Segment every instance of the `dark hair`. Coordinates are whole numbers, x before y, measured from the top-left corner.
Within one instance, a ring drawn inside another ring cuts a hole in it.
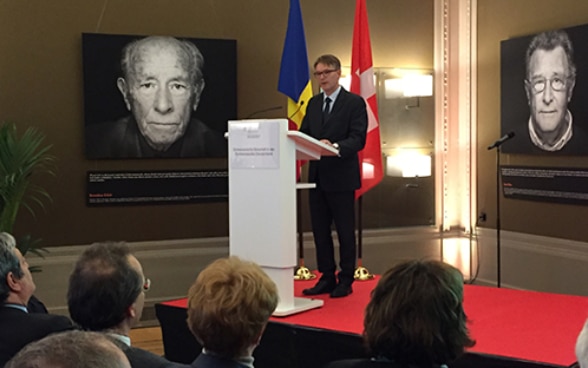
[[[124,243],[105,242],[93,244],[80,256],[70,277],[67,298],[70,317],[83,328],[88,330],[99,331],[115,327],[125,319],[127,308],[133,304],[141,292],[143,283],[142,276],[131,265],[128,258],[131,254],[129,247]]]
[[[386,272],[372,292],[371,299],[366,309],[364,323],[364,340],[372,354],[394,360],[402,364],[429,367],[433,364],[446,364],[463,354],[464,348],[474,346],[474,341],[470,339],[466,323],[466,316],[463,309],[463,278],[459,270],[447,264],[437,261],[428,260],[422,261],[414,260],[399,264]]]
[[[334,55],[330,54],[326,54],[318,57],[314,64],[314,69],[320,63],[333,67],[336,71],[341,69],[341,63],[339,59]]]
[[[180,54],[184,57],[187,64],[187,71],[191,76],[193,84],[195,85],[202,80],[203,76],[204,59],[202,54],[196,46],[196,45],[189,41],[176,39],[177,38],[166,36],[150,36],[132,42],[126,45],[122,50],[121,63],[121,68],[124,78],[127,79],[133,72],[135,63],[139,61],[141,57],[139,53],[140,48],[146,44],[157,44],[169,46],[171,45],[175,46]]]
[[[568,64],[568,72],[570,78],[575,79],[576,75],[576,68],[573,55],[574,55],[573,47],[570,39],[567,33],[562,30],[554,30],[543,32],[535,36],[530,43],[527,49],[525,63],[526,61],[526,74],[528,79],[530,76],[530,60],[533,54],[537,50],[543,50],[550,51],[554,49],[560,45],[563,49],[567,58]]]
[[[9,241],[10,237],[13,240],[12,236],[8,237],[3,237],[9,233],[0,233],[0,250],[0,304],[6,301],[10,294],[10,289],[6,281],[9,273],[13,273],[16,278],[20,279],[24,274],[20,265],[20,261],[14,251],[15,247],[14,244]]]
[[[50,335],[40,340],[28,344],[6,364],[5,368],[41,368],[45,367],[76,368],[82,367],[87,368],[123,368],[127,366],[124,354],[120,350],[111,338],[106,335],[94,332],[78,331],[73,330]]]

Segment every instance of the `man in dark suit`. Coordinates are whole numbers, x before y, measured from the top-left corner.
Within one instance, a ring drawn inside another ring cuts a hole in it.
[[[74,329],[73,324],[67,317],[47,314],[33,313],[28,312],[27,305],[36,287],[26,260],[15,246],[4,241],[7,238],[3,236],[0,241],[0,368],[23,347],[29,343],[40,339],[52,333]]]
[[[322,55],[314,63],[315,75],[323,92],[313,97],[309,102],[300,130],[305,133],[339,150],[339,157],[324,157],[317,161],[311,161],[309,169],[309,181],[316,183],[316,188],[309,191],[311,220],[316,249],[318,268],[323,275],[315,286],[302,292],[306,295],[313,295],[329,293],[331,297],[343,297],[351,294],[354,277],[356,256],[354,194],[361,185],[358,153],[365,145],[368,121],[365,101],[359,96],[348,92],[339,85],[339,79],[341,75],[341,65],[339,59],[333,55]],[[340,270],[337,282],[333,240],[331,233],[331,226],[334,221],[340,245]]]
[[[123,49],[121,63],[122,75],[116,82],[131,115],[117,121],[91,125],[86,127],[86,153],[88,158],[141,158],[164,157],[227,157],[227,144],[222,132],[216,132],[201,121],[192,117],[192,113],[197,109],[205,84],[202,71],[204,60],[202,54],[193,43],[171,37],[151,36],[130,43]]]
[[[161,357],[142,349],[132,347],[129,335],[130,330],[141,318],[145,300],[145,292],[150,288],[150,280],[145,278],[141,264],[131,253],[129,247],[124,243],[114,243],[97,243],[90,246],[79,258],[70,277],[67,295],[69,311],[73,320],[86,330],[105,332],[119,341],[133,368],[184,367],[184,365],[174,364]]]

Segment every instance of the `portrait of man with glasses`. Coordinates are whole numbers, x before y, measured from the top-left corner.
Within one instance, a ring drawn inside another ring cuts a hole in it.
[[[500,47],[501,70],[500,74],[501,136],[512,133],[513,137],[501,146],[502,153],[561,156],[588,155],[588,80],[588,48],[583,47],[583,42],[588,36],[588,24],[553,30],[502,40]]]
[[[572,97],[576,81],[576,69],[573,57],[573,47],[567,33],[562,30],[542,32],[535,36],[531,41],[527,49],[525,62],[526,66],[525,90],[530,112],[528,127],[529,137],[533,145],[544,151],[553,152],[562,150],[572,139],[574,134],[572,114],[568,108],[568,104]]]

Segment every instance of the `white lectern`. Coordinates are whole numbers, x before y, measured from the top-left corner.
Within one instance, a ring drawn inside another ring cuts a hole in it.
[[[323,300],[303,298],[294,298],[294,271],[296,264],[296,159],[307,160],[315,160],[323,156],[337,156],[337,150],[309,136],[297,131],[288,131],[288,122],[285,118],[271,120],[251,120],[229,121],[228,125],[229,151],[229,202],[230,254],[255,262],[260,265],[276,284],[278,288],[280,301],[274,315],[284,316],[323,306]]]

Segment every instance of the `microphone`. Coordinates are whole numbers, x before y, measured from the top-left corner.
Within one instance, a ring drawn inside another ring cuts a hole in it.
[[[500,146],[505,142],[509,140],[515,136],[515,133],[511,131],[503,136],[492,144],[486,148],[489,150],[496,148]]]
[[[245,119],[248,119],[253,117],[256,115],[266,112],[282,109],[282,106],[276,106],[272,107],[255,111],[247,116]]]
[[[305,102],[306,101],[302,100],[301,99],[300,104],[296,110],[288,117],[288,120],[292,119],[293,116],[297,114],[305,103]]]

